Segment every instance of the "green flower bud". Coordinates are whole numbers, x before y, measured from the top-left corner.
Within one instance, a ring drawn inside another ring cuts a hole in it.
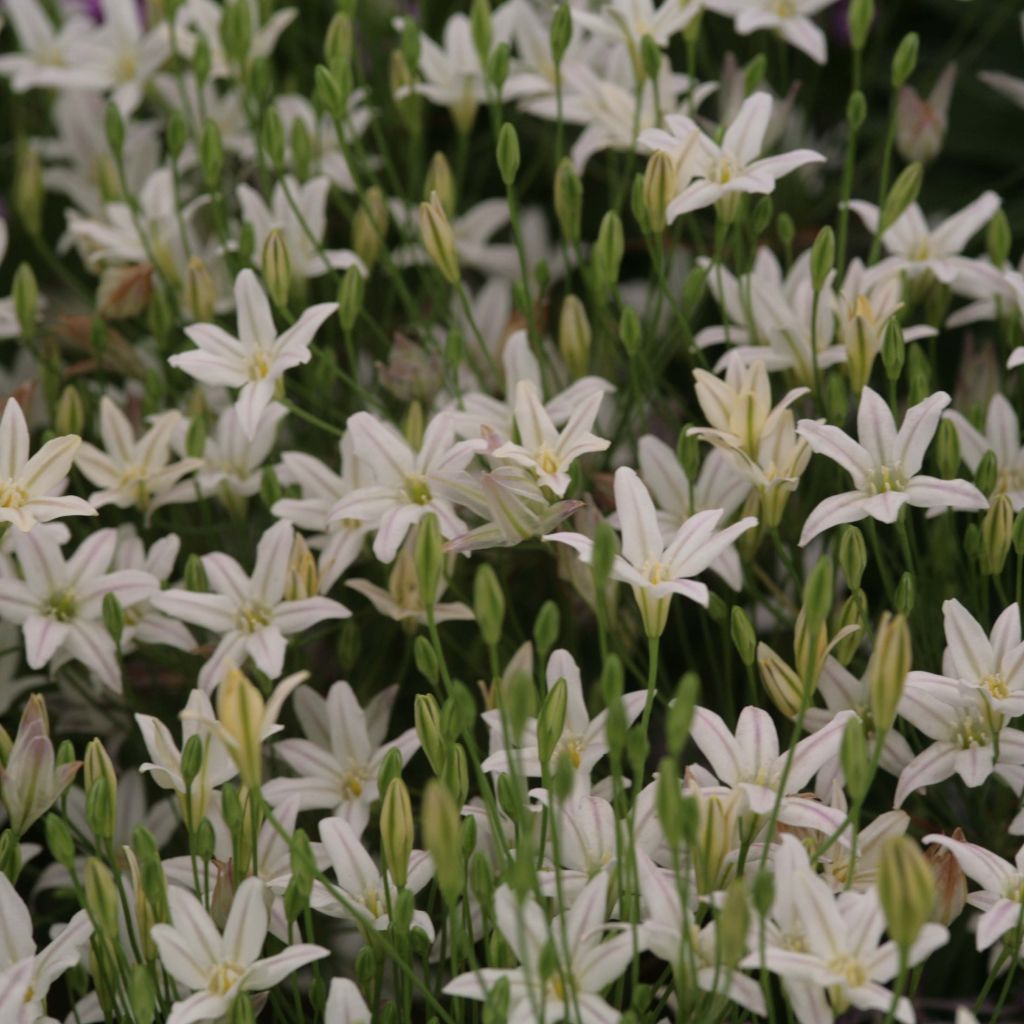
[[[57,863],[70,870],[74,864],[76,851],[74,839],[66,822],[60,815],[51,812],[45,816],[44,823],[45,835],[47,847]]]
[[[473,42],[482,63],[486,62],[491,50],[493,34],[491,18],[491,10],[489,0],[472,0],[470,11],[470,23]]]
[[[363,276],[357,266],[348,267],[341,279],[338,292],[338,315],[343,330],[347,332],[353,329],[363,307],[365,284]]]
[[[511,122],[505,122],[499,132],[497,144],[497,163],[502,180],[506,187],[511,188],[515,183],[521,160],[521,156],[518,136],[514,127]]]
[[[957,476],[961,461],[961,454],[959,436],[952,421],[944,418],[939,425],[934,446],[935,459],[940,476],[945,479],[952,479]]]
[[[156,995],[154,983],[149,971],[144,964],[133,964],[130,969],[128,991],[134,1024],[153,1024],[155,1019],[156,1003]]]
[[[559,350],[572,376],[578,378],[586,374],[589,364],[589,357],[592,340],[592,328],[583,303],[576,295],[569,294],[564,299],[560,310],[558,340]]]
[[[35,333],[39,304],[39,293],[37,280],[31,265],[22,261],[15,272],[12,284],[12,292],[16,314],[23,338],[31,338]]]
[[[125,134],[124,123],[120,110],[115,103],[109,102],[106,107],[105,114],[105,129],[108,146],[115,157],[120,157],[123,150]]]
[[[816,625],[825,622],[831,611],[834,589],[834,571],[832,561],[828,556],[821,556],[805,582],[803,593],[803,610],[810,622]]]
[[[886,730],[892,726],[912,662],[912,649],[910,632],[905,616],[886,613],[882,617],[876,635],[875,644],[868,667],[870,706],[873,720],[877,729]]]
[[[554,183],[554,207],[562,233],[569,244],[574,244],[579,241],[581,234],[583,187],[580,179],[568,157],[563,157],[556,169]]]
[[[593,266],[597,277],[602,286],[611,287],[618,282],[622,259],[624,254],[624,234],[621,219],[615,211],[608,211],[602,219],[593,253]]]
[[[744,880],[736,877],[726,888],[725,899],[717,919],[717,934],[718,954],[727,969],[733,969],[746,952],[746,948],[750,919],[750,910]]]
[[[290,131],[290,143],[292,163],[299,181],[306,181],[310,176],[312,168],[314,144],[305,120],[300,117],[293,120]]]
[[[731,637],[742,662],[747,667],[751,667],[754,663],[756,658],[757,640],[756,633],[748,616],[742,607],[734,604],[731,611],[730,622]]]
[[[109,592],[103,597],[102,609],[103,624],[114,641],[116,646],[120,647],[125,622],[123,609],[115,594]]]
[[[451,754],[446,761],[443,782],[459,807],[464,804],[468,797],[469,788],[468,763],[464,747],[457,743],[451,749]]]
[[[87,791],[86,802],[86,820],[95,837],[102,839],[112,839],[115,833],[117,820],[115,799],[116,789],[111,787],[106,777],[99,777]]]
[[[1015,554],[1019,557],[1024,554],[1024,509],[1016,517],[1014,521],[1012,535],[1012,541]]]
[[[868,110],[866,98],[863,92],[858,89],[851,93],[847,102],[845,115],[848,126],[852,132],[857,132],[865,122]]]
[[[667,152],[658,149],[648,160],[643,178],[643,196],[648,224],[651,231],[660,232],[666,228],[666,210],[674,196],[676,177],[672,159]]]
[[[41,162],[38,150],[33,146],[27,145],[19,148],[15,179],[13,183],[13,196],[15,208],[22,223],[31,237],[38,237],[42,231],[43,212],[46,193],[43,183]],[[119,176],[112,173],[113,180],[110,184],[114,197],[120,194]]]
[[[352,232],[352,248],[367,267],[372,268],[376,263],[388,231],[390,220],[387,199],[380,187],[375,185],[367,189],[364,195],[364,200],[360,205],[353,219]]]
[[[995,488],[998,476],[998,467],[995,454],[990,450],[985,453],[978,465],[974,478],[975,485],[986,496],[991,495]]]
[[[879,228],[879,233],[884,233],[918,197],[923,179],[923,167],[918,161],[907,166],[894,181],[882,205]]]
[[[764,918],[769,915],[773,906],[775,893],[774,877],[769,870],[759,870],[754,876],[751,887],[752,904],[759,918]]]
[[[864,49],[870,29],[873,23],[875,15],[875,5],[874,0],[853,0],[847,12],[847,22],[851,45],[856,52]]]
[[[772,220],[774,212],[774,204],[771,196],[765,195],[758,199],[752,211],[751,220],[754,237],[760,237],[767,229]]]
[[[892,382],[898,381],[902,373],[906,359],[906,345],[901,325],[895,317],[891,317],[886,325],[881,350],[881,355],[887,378]]]
[[[906,836],[893,836],[884,841],[878,867],[878,893],[890,937],[905,951],[914,943],[923,927],[930,919],[935,902],[935,881],[933,873],[916,842]]]
[[[323,52],[325,61],[330,65],[336,62],[348,62],[352,60],[354,51],[354,34],[352,17],[345,13],[336,12],[330,21],[325,35]]]
[[[541,607],[534,622],[533,633],[533,639],[538,658],[541,663],[545,662],[549,653],[557,642],[560,631],[560,612],[558,606],[554,601],[548,600]]]
[[[464,864],[459,837],[459,814],[458,807],[450,791],[436,780],[429,780],[424,789],[421,813],[421,824],[424,843],[435,865],[435,880],[448,906],[453,905],[463,891],[465,879]]]
[[[786,212],[781,212],[776,219],[776,231],[780,241],[785,248],[789,249],[793,245],[796,231],[795,224],[791,215]]]
[[[565,679],[560,678],[549,689],[542,704],[537,726],[538,747],[541,764],[545,765],[549,763],[564,729],[567,705],[567,684]]]
[[[909,616],[913,610],[916,600],[916,586],[914,576],[908,570],[901,575],[895,594],[895,603],[896,611],[902,615]]]
[[[863,535],[860,529],[853,525],[845,525],[840,532],[838,551],[838,560],[850,591],[855,591],[860,587],[867,562],[867,550]]]
[[[203,323],[213,320],[217,295],[217,286],[206,264],[200,257],[194,255],[189,258],[186,269],[185,290],[185,303],[193,318]]]
[[[859,806],[866,796],[871,783],[870,758],[863,721],[858,717],[853,717],[847,723],[844,730],[840,747],[840,761],[844,775],[846,791],[855,806]]]
[[[414,721],[416,732],[422,748],[435,775],[441,776],[446,758],[445,743],[441,728],[441,714],[436,698],[431,694],[417,694],[414,703]]]
[[[608,582],[615,560],[619,552],[619,541],[614,529],[606,522],[602,521],[597,527],[595,534],[591,566],[595,587],[600,593]]]
[[[760,679],[774,705],[787,717],[794,718],[797,714],[801,705],[803,692],[803,685],[798,675],[774,650],[761,641],[757,647],[757,663]]]
[[[54,418],[54,430],[59,435],[80,434],[84,427],[85,415],[84,403],[79,389],[73,385],[68,385],[63,389],[58,400]]]
[[[550,43],[553,60],[556,65],[560,64],[571,41],[572,29],[572,19],[570,7],[567,3],[563,2],[556,9],[552,18],[550,30]]]
[[[500,583],[492,566],[483,562],[475,574],[473,589],[473,607],[477,623],[485,643],[492,646],[499,642],[501,637],[505,612],[505,598]]]
[[[432,686],[436,687],[440,677],[439,663],[435,652],[429,640],[424,635],[420,635],[415,638],[413,648],[414,662],[418,671]]]
[[[187,558],[184,577],[186,588],[191,591],[199,593],[209,592],[209,585],[201,559],[197,555],[193,554]]]
[[[385,862],[396,885],[402,889],[406,885],[408,874],[408,864],[413,844],[413,823],[411,803],[406,786],[400,778],[395,778],[390,783],[385,793],[381,808],[380,821],[381,841]]]
[[[894,90],[903,86],[913,73],[917,64],[919,49],[919,38],[916,32],[909,32],[903,38],[898,46],[893,58],[891,68],[891,84]]]
[[[288,250],[282,231],[278,228],[274,228],[268,233],[262,252],[262,274],[272,301],[279,307],[287,308],[292,275]]]
[[[744,76],[744,94],[747,98],[754,93],[760,86],[764,79],[767,71],[767,59],[764,53],[757,53],[747,66]]]
[[[640,62],[644,75],[652,81],[657,79],[662,63],[662,52],[652,37],[648,34],[644,34],[640,41]]]
[[[102,937],[114,941],[118,940],[119,904],[115,882],[109,868],[96,857],[90,857],[86,863],[85,874],[85,906],[97,931]]]
[[[659,764],[658,777],[655,793],[655,811],[665,833],[665,837],[671,848],[677,848],[683,843],[681,804],[682,806],[682,793],[678,776],[676,761],[673,757],[664,757]]]
[[[642,327],[638,312],[631,306],[624,306],[620,317],[619,332],[623,346],[630,359],[634,358],[639,349],[642,336]]]
[[[856,653],[863,639],[863,630],[867,620],[867,600],[865,592],[859,588],[854,590],[839,608],[834,627],[834,634],[849,626],[858,626],[857,630],[846,636],[835,645],[831,652],[832,656],[844,666],[848,665]]]
[[[827,225],[818,232],[812,247],[810,261],[812,286],[816,292],[822,291],[835,264],[836,245],[834,233],[832,227]]]
[[[1002,493],[993,498],[981,524],[980,566],[983,574],[997,576],[1002,573],[1010,548],[1013,537],[1014,515],[1012,504],[1008,494]]]
[[[446,281],[453,285],[459,282],[461,275],[453,232],[437,192],[433,192],[429,202],[420,203],[420,229],[424,248]]]
[[[436,602],[443,569],[443,544],[436,515],[430,514],[421,520],[416,532],[415,545],[415,558],[417,582],[420,598],[425,608],[431,608]]]

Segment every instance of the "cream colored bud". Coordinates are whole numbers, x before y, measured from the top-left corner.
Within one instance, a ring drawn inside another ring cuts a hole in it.
[[[432,155],[428,168],[424,185],[424,197],[429,201],[432,197],[433,193],[437,193],[445,213],[449,216],[453,216],[456,208],[456,195],[455,180],[449,162],[443,152],[437,151]]]
[[[264,700],[258,688],[238,668],[230,668],[218,691],[217,715],[219,723],[232,742],[227,747],[237,766],[244,785],[254,789],[260,785],[262,764],[261,753],[261,732],[265,706]]]
[[[62,391],[57,403],[54,419],[54,429],[58,435],[80,435],[84,427],[85,415],[84,403],[80,391],[73,385],[68,385]]]
[[[193,256],[188,260],[185,291],[185,304],[193,319],[202,322],[213,320],[217,293],[216,284],[205,262],[197,256]]]
[[[948,926],[961,914],[966,904],[967,892],[967,880],[958,860],[951,850],[939,844],[931,844],[924,850],[924,856],[933,873],[935,885],[935,899],[931,917],[932,921]],[[962,842],[966,838],[962,829],[958,827],[953,833],[953,838]]]
[[[288,249],[281,229],[274,228],[268,234],[263,247],[261,268],[263,277],[269,294],[276,305],[282,308],[287,307],[292,276]]]
[[[912,651],[910,631],[905,616],[885,612],[876,633],[875,645],[868,667],[871,712],[876,728],[885,731],[892,726],[912,661]]]
[[[446,901],[451,905],[464,887],[464,874],[462,852],[459,840],[459,815],[458,808],[447,786],[432,778],[424,789],[421,813],[423,840],[435,866],[435,879]]]
[[[461,276],[453,232],[437,191],[431,193],[430,201],[420,203],[420,229],[424,248],[447,282],[453,285],[458,283]]]
[[[377,260],[387,234],[389,225],[389,212],[386,198],[379,186],[372,186],[365,192],[364,201],[355,214],[352,227],[352,248],[368,268],[372,268]]]
[[[915,841],[906,836],[892,836],[884,842],[878,868],[878,894],[885,916],[890,937],[905,949],[910,947],[932,915],[935,901],[935,879],[931,868]]]
[[[762,683],[774,705],[787,717],[794,718],[798,713],[802,702],[803,686],[797,673],[768,645],[762,642],[757,645],[757,666]]]
[[[406,886],[409,860],[412,850],[414,829],[410,797],[406,786],[400,778],[394,778],[389,785],[382,802],[380,818],[381,844],[388,869],[396,885],[400,888]]]
[[[293,542],[289,562],[285,593],[285,600],[300,600],[315,596],[319,593],[319,579],[316,561],[304,537],[296,533]]]
[[[645,170],[643,182],[643,195],[651,230],[655,232],[662,232],[667,225],[666,214],[668,206],[674,197],[675,171],[672,159],[667,152],[660,150],[653,153],[649,159]]]
[[[979,560],[981,569],[984,574],[997,576],[1002,573],[1011,546],[1014,521],[1014,513],[1012,503],[1008,494],[1002,492],[993,499],[982,521],[980,533],[981,542],[979,552]]]

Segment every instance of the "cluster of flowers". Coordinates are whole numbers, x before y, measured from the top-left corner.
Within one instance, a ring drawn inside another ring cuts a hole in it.
[[[95,4],[8,0],[1,67],[17,116],[12,225],[25,252],[0,315],[10,354],[0,372],[0,714],[0,987],[0,1024],[70,1021],[489,1022],[831,1021],[851,1009],[913,1024],[930,991],[963,1024],[1007,1006],[1024,950],[1024,846],[1024,727],[1024,449],[1017,409],[1024,352],[1024,276],[999,194],[985,190],[940,220],[917,203],[944,144],[957,68],[942,69],[926,99],[916,91],[919,38],[911,32],[893,49],[879,172],[858,174],[858,147],[873,129],[863,62],[877,29],[874,0],[729,0],[473,1],[467,15],[342,0],[337,13],[244,0],[99,0]],[[787,74],[814,75],[829,59],[828,18],[853,76],[840,139],[818,134]],[[994,103],[1024,105],[1024,80],[986,71]],[[981,355],[953,352],[965,334],[986,340]],[[744,67],[715,43],[756,53]]]

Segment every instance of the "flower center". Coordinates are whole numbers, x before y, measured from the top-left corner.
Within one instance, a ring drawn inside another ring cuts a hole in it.
[[[414,503],[420,505],[426,505],[431,501],[432,497],[431,491],[428,483],[425,477],[417,475],[406,476],[405,485],[405,490],[410,500]]]
[[[774,8],[775,14],[781,18],[788,18],[795,17],[797,13],[796,5],[793,0],[775,0]]]
[[[981,686],[988,691],[990,695],[998,699],[1002,699],[1008,697],[1010,692],[1008,684],[1001,673],[995,673],[984,676],[981,681]]]
[[[217,964],[207,982],[209,991],[218,995],[224,995],[232,989],[245,972],[243,966],[230,962]]]
[[[74,618],[76,608],[74,591],[68,589],[51,594],[43,613],[62,622],[68,622]]]
[[[250,358],[249,369],[250,379],[255,381],[265,379],[269,375],[270,369],[270,363],[265,353],[258,351]]]
[[[363,794],[364,784],[368,776],[366,771],[361,767],[348,770],[342,777],[341,788],[343,798],[347,800],[356,800]]]
[[[846,954],[834,958],[828,962],[827,966],[829,970],[843,978],[849,987],[859,987],[865,985],[868,980],[868,974],[861,962],[850,956]]]
[[[899,463],[895,467],[883,466],[877,469],[869,478],[868,487],[870,494],[904,491],[906,487],[907,479]]]
[[[992,730],[988,723],[976,717],[966,714],[961,720],[954,736],[954,741],[963,749],[968,749],[975,746],[988,746],[992,740]]]
[[[257,602],[243,606],[238,613],[238,628],[244,632],[251,633],[269,625],[272,620],[272,615],[269,609]]]
[[[548,446],[542,446],[537,453],[536,460],[542,472],[549,475],[557,473],[559,469],[559,460],[553,451]]]
[[[0,487],[0,507],[9,508],[20,508],[29,500],[29,493],[16,481],[12,479],[4,480]]]

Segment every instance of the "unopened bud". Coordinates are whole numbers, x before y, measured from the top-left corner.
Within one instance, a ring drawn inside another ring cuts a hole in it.
[[[431,514],[422,519],[416,531],[415,546],[415,558],[416,576],[421,602],[425,608],[430,608],[436,603],[443,569],[443,544],[436,515]]]
[[[23,338],[31,338],[35,332],[39,306],[39,293],[37,280],[30,263],[21,262],[15,272],[12,284],[12,292],[16,314]]]
[[[802,702],[803,686],[797,673],[771,648],[762,642],[757,644],[757,663],[760,679],[774,705],[787,717],[794,718],[798,713]]]
[[[458,841],[459,819],[458,807],[450,791],[436,780],[429,780],[424,790],[421,814],[423,840],[435,866],[435,880],[447,903],[451,906],[461,893],[464,885],[464,868],[461,848]]]
[[[520,148],[517,133],[511,122],[505,122],[499,132],[496,151],[498,168],[503,182],[507,187],[514,186],[521,160]]]
[[[441,714],[436,698],[431,694],[417,694],[414,703],[414,721],[416,733],[422,748],[435,775],[441,776],[445,762],[445,743],[441,727]]]
[[[365,190],[364,199],[353,218],[352,233],[352,248],[366,266],[372,269],[378,258],[389,228],[389,211],[386,197],[379,186],[375,185]]]
[[[892,725],[912,662],[912,651],[909,627],[905,616],[886,613],[882,617],[876,635],[875,645],[868,668],[871,716],[878,730],[888,730]]]
[[[958,475],[961,459],[961,452],[958,432],[950,419],[943,419],[939,425],[934,446],[935,457],[939,474],[943,479],[953,479]]]
[[[558,344],[560,352],[571,374],[575,378],[585,375],[589,366],[589,359],[592,340],[592,328],[583,303],[576,295],[571,294],[566,296],[562,303],[559,320]]]
[[[736,878],[726,887],[725,898],[717,919],[716,932],[718,943],[718,953],[723,964],[729,969],[733,969],[746,952],[749,928],[750,909],[745,884],[742,878]]]
[[[433,155],[430,161],[425,179],[424,194],[425,199],[430,200],[436,191],[445,212],[449,217],[454,214],[456,207],[456,197],[455,180],[449,163],[443,152],[437,151]]]
[[[43,210],[45,195],[40,157],[35,146],[24,146],[20,152],[13,187],[13,196],[15,208],[22,223],[29,234],[35,238],[42,233]]]
[[[742,607],[738,605],[734,605],[731,611],[730,621],[731,637],[742,662],[747,668],[754,664],[757,653],[757,637],[750,619]]]
[[[853,0],[847,11],[847,23],[851,46],[856,51],[863,50],[875,15],[875,7],[874,0]]]
[[[870,762],[863,720],[859,717],[853,717],[847,723],[844,729],[840,747],[840,763],[842,767],[847,792],[851,801],[858,807],[864,800],[871,782]]]
[[[879,228],[879,232],[885,232],[918,197],[923,179],[923,169],[920,163],[916,162],[906,166],[892,185],[882,205]]]
[[[851,631],[835,644],[831,651],[831,655],[844,666],[848,665],[856,653],[863,639],[863,631],[867,618],[867,600],[865,592],[859,588],[852,592],[839,609],[834,625],[834,633],[837,634],[842,630],[852,626],[857,628]]]
[[[558,606],[554,601],[548,600],[541,607],[534,622],[533,633],[533,640],[540,662],[544,662],[557,641],[560,631],[560,612]]]
[[[822,291],[835,264],[836,244],[834,230],[827,224],[818,233],[812,246],[810,259],[812,287],[817,292]]]
[[[891,83],[894,90],[902,87],[913,73],[917,64],[919,49],[919,38],[916,32],[909,32],[903,38],[898,46],[891,65]]]
[[[184,298],[186,307],[194,320],[201,322],[211,321],[214,316],[217,291],[213,277],[204,261],[194,254],[189,260],[187,266]]]
[[[61,393],[57,403],[54,418],[54,429],[57,435],[80,435],[84,426],[85,414],[84,404],[81,393],[75,385],[68,385]]]
[[[1003,493],[995,496],[981,523],[980,568],[987,575],[999,576],[1002,572],[1011,547],[1014,521],[1013,507],[1009,495]]]
[[[935,902],[935,881],[931,868],[915,841],[906,836],[893,836],[884,841],[878,867],[878,892],[890,937],[905,950],[913,944],[923,927],[931,918]]]
[[[542,765],[548,764],[562,735],[565,723],[567,704],[567,684],[565,678],[560,678],[549,689],[542,705],[537,725],[538,749]]]
[[[85,906],[98,933],[105,938],[116,941],[118,936],[119,904],[115,883],[109,868],[96,857],[90,857],[86,863],[85,874]]]
[[[406,885],[408,873],[408,865],[413,843],[413,822],[411,805],[408,790],[400,777],[391,781],[385,793],[381,808],[380,823],[382,849],[388,869],[395,883],[400,889]]]
[[[431,194],[430,202],[420,203],[420,229],[424,248],[447,282],[453,285],[458,283],[461,276],[455,244],[454,234],[437,192]]]
[[[888,380],[892,382],[898,381],[902,373],[906,360],[906,345],[901,325],[895,316],[886,323],[881,351],[882,361]]]
[[[363,276],[358,267],[352,266],[347,269],[342,277],[338,293],[338,315],[343,330],[347,332],[352,330],[363,307],[365,284]]]
[[[607,211],[602,219],[593,253],[593,263],[596,274],[603,287],[611,287],[618,282],[621,264],[624,253],[624,233],[621,219],[615,211]]]
[[[583,190],[582,183],[569,158],[564,156],[556,169],[554,183],[554,206],[561,230],[567,242],[571,245],[579,241],[581,234]]]
[[[268,233],[262,252],[262,273],[269,294],[275,304],[281,308],[286,308],[291,284],[291,270],[289,253],[282,231],[275,227]]]
[[[265,705],[263,697],[257,687],[238,668],[230,668],[218,691],[217,713],[220,724],[233,742],[229,747],[229,751],[238,768],[243,783],[255,790],[261,783],[261,731]]]
[[[986,247],[989,258],[995,267],[1002,268],[1009,259],[1012,243],[1012,232],[1007,215],[1001,207],[995,213],[990,220],[986,229]]]
[[[674,195],[676,175],[672,160],[668,153],[661,149],[652,154],[648,161],[643,178],[643,195],[649,227],[653,232],[662,232],[667,224],[666,211]]]
[[[935,889],[935,898],[930,920],[948,926],[961,914],[966,904],[968,887],[966,877],[954,853],[944,845],[932,844],[924,849],[924,857],[932,871]],[[963,842],[966,838],[963,830],[957,827],[952,834],[953,839]]]
[[[473,587],[473,607],[476,620],[485,644],[492,646],[497,645],[501,638],[505,612],[505,598],[498,578],[492,566],[484,562],[476,572]]]
[[[988,450],[979,463],[974,476],[975,485],[986,496],[991,495],[995,487],[998,476],[998,465],[994,451]]]

